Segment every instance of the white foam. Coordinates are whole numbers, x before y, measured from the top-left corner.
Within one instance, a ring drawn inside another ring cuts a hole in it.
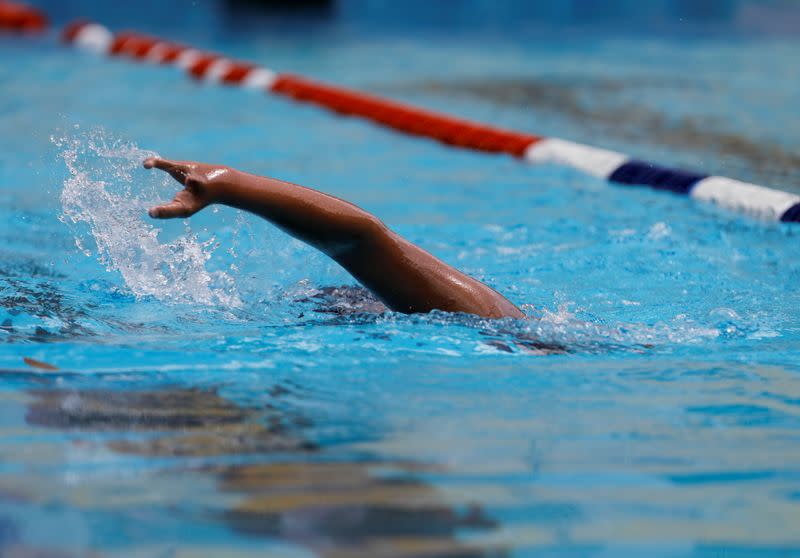
[[[77,246],[87,255],[94,255],[111,272],[119,273],[128,289],[137,297],[152,296],[162,301],[238,307],[242,305],[231,276],[223,272],[210,272],[205,268],[213,252],[214,238],[202,243],[186,224],[185,234],[172,243],[159,242],[159,232],[146,215],[146,208],[158,200],[168,199],[179,186],[165,175],[142,169],[142,160],[156,153],[138,148],[135,144],[115,139],[100,128],[90,132],[52,141],[63,150],[60,154],[67,166],[70,176],[64,181],[61,197],[63,212],[62,221],[71,225]]]

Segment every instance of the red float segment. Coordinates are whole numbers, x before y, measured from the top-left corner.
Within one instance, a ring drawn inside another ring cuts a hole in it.
[[[131,32],[124,32],[116,35],[111,45],[110,54],[115,55],[124,55],[136,59],[144,59],[150,51],[156,44],[160,42],[158,38]]]
[[[114,55],[120,55],[125,53],[129,43],[134,43],[138,41],[140,37],[138,34],[130,32],[120,32],[115,35],[109,50],[109,54]]]
[[[47,27],[48,21],[45,15],[37,9],[27,5],[15,2],[0,0],[0,30],[7,30],[19,32],[36,32],[44,30]]]
[[[156,54],[154,49],[158,46],[159,51],[153,61],[163,64],[173,63],[176,59],[187,47],[174,43],[165,42],[158,38],[133,32],[123,32],[116,35],[111,45],[110,54],[115,55],[125,55],[137,60],[145,60],[152,54]]]
[[[201,54],[199,57],[188,69],[189,74],[194,78],[199,80],[204,78],[206,73],[213,63],[222,58],[221,56],[214,54]]]
[[[149,37],[143,37],[137,41],[134,45],[129,45],[125,52],[129,53],[134,59],[144,59],[155,45],[160,42],[158,39]]]
[[[228,59],[219,55],[209,53],[207,54],[201,54],[187,69],[190,76],[198,80],[209,79],[221,83],[229,85],[237,85],[243,83],[247,78],[251,72],[257,68],[255,65]],[[216,63],[221,63],[213,71],[214,75],[211,75],[212,69]]]
[[[311,102],[342,114],[357,115],[383,124],[403,132],[433,138],[450,145],[490,152],[502,152],[521,157],[529,146],[543,139],[538,136],[514,132],[437,114],[426,110],[383,99],[343,88],[322,84],[296,76],[284,74],[278,77],[271,90],[275,92],[298,100]]]
[[[255,67],[254,65],[240,62],[232,62],[231,68],[223,74],[221,78],[222,83],[233,85],[242,83],[247,78],[249,74]]]
[[[142,35],[137,35],[133,34],[128,36],[123,40],[118,43],[112,43],[112,54],[124,55],[136,59],[143,58],[146,54],[158,41],[158,39]]]
[[[161,64],[171,64],[175,62],[178,56],[190,47],[188,47],[174,43],[169,43],[166,47],[160,61]]]

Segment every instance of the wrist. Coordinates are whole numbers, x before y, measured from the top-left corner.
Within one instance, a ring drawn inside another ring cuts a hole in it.
[[[222,171],[217,176],[213,176],[210,182],[212,186],[212,203],[226,205],[231,205],[233,196],[234,184],[238,178],[238,171],[228,167],[224,167],[212,172],[217,172]]]

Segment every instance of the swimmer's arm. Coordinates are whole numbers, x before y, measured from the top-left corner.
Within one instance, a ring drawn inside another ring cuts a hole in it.
[[[346,201],[312,189],[271,178],[254,175],[223,166],[189,162],[171,161],[159,158],[149,158],[144,163],[145,168],[158,168],[167,172],[186,187],[171,202],[154,207],[149,212],[151,217],[162,219],[188,217],[209,205],[217,203],[241,209],[263,217],[293,236],[306,242],[332,256],[357,244],[363,244],[386,228],[381,221],[369,213]]]
[[[149,158],[144,163],[145,168],[158,168],[169,173],[185,187],[171,202],[154,207],[149,212],[153,218],[189,217],[210,204],[218,203],[242,209],[260,216],[278,226],[291,235],[319,249],[334,259],[394,310],[407,313],[426,312],[436,309],[452,312],[464,312],[492,318],[503,317],[521,318],[525,315],[509,301],[491,288],[461,272],[388,229],[378,218],[348,202],[312,189],[270,178],[253,175],[222,166]]]

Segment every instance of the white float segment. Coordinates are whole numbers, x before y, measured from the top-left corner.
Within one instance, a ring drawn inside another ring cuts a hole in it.
[[[724,208],[745,213],[758,218],[778,221],[787,210],[796,204],[800,203],[800,196],[786,192],[772,189],[723,177],[712,176],[698,182],[689,193],[691,197],[700,200],[712,202]]]
[[[175,60],[175,65],[186,71],[190,67],[202,56],[202,52],[198,50],[189,48],[185,50],[178,55]]]
[[[113,41],[113,35],[106,27],[93,23],[84,25],[77,34],[73,42],[81,49],[100,54],[104,54],[108,52]]]
[[[221,58],[211,63],[208,67],[203,77],[204,80],[208,82],[220,82],[222,78],[231,68],[233,64],[230,60]]]
[[[165,55],[170,47],[170,43],[159,42],[151,47],[144,59],[145,61],[156,64],[161,63]]]
[[[628,156],[620,153],[553,138],[546,138],[531,145],[525,152],[525,159],[536,164],[553,164],[564,165],[572,167],[594,176],[606,179],[618,168],[629,160]]]
[[[277,79],[277,74],[271,70],[264,68],[252,68],[247,74],[241,84],[242,87],[249,89],[270,89]]]

